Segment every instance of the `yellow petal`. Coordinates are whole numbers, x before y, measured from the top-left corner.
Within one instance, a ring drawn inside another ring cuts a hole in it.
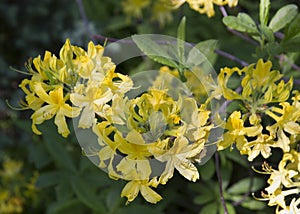
[[[135,180],[128,182],[123,189],[121,193],[121,197],[127,197],[127,203],[131,202],[132,201],[136,198],[138,194],[140,189],[139,188],[140,185],[139,185],[138,181],[133,181]]]
[[[159,201],[162,200],[162,197],[148,186],[142,184],[140,188],[141,193],[145,200],[153,204],[155,204]]]
[[[66,120],[64,115],[60,113],[58,113],[55,117],[54,123],[55,123],[58,128],[58,133],[62,135],[63,137],[67,137],[68,136],[70,132],[67,125]]]

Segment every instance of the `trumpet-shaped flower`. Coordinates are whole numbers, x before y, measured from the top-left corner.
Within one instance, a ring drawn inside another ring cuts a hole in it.
[[[40,124],[47,120],[48,120],[55,116],[55,123],[58,128],[58,133],[62,134],[62,136],[67,137],[70,132],[67,125],[65,117],[69,117],[71,118],[76,117],[80,114],[80,109],[76,107],[71,107],[69,104],[65,103],[68,98],[63,96],[63,87],[58,87],[51,91],[50,91],[48,95],[40,83],[35,84],[35,92],[39,98],[43,100],[47,104],[34,112],[31,117],[32,121],[32,128],[33,132],[39,135],[42,133],[36,128],[36,124]]]
[[[123,189],[121,195],[121,197],[127,197],[127,203],[128,203],[134,200],[140,192],[141,194],[145,199],[147,201],[151,203],[155,204],[163,198],[153,190],[150,188],[153,182],[154,177],[153,179],[149,181],[147,180],[133,180],[127,183]]]
[[[95,118],[95,114],[99,114],[100,115],[104,105],[112,99],[113,95],[113,94],[109,88],[104,87],[100,87],[96,85],[89,85],[85,90],[85,94],[75,93],[71,93],[70,95],[70,99],[72,103],[76,106],[83,108],[79,122],[78,128],[88,128],[92,126]]]
[[[217,6],[227,5],[227,3],[229,7],[233,7],[237,5],[238,1],[239,0],[171,0],[171,3],[172,1],[174,7],[177,8],[179,7],[186,2],[187,3],[189,4],[190,8],[202,14],[204,14],[204,13],[209,17],[210,17],[214,16],[215,13],[214,8],[214,4],[219,5]]]
[[[247,142],[247,140],[246,136],[250,137],[254,137],[260,134],[262,130],[262,126],[260,125],[256,125],[249,127],[244,127],[244,121],[241,117],[241,112],[237,111],[234,111],[230,116],[227,122],[226,123],[225,127],[228,131],[223,135],[223,139],[218,145],[218,150],[222,150],[236,143],[237,149],[241,151],[245,148],[244,147]]]
[[[292,151],[283,155],[282,159],[279,163],[278,170],[272,169],[266,162],[263,166],[263,170],[267,172],[264,174],[270,174],[270,177],[267,182],[268,182],[269,186],[265,189],[267,193],[262,193],[262,198],[269,200],[268,206],[277,206],[276,213],[293,213],[292,211],[298,211],[294,213],[298,213],[299,209],[299,203],[298,196],[300,188],[299,174],[300,164],[300,155],[298,151],[292,150]],[[289,206],[287,204],[287,198],[291,198],[291,202]]]

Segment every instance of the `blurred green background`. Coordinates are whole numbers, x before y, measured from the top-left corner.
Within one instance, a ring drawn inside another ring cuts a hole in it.
[[[0,203],[0,211],[9,198],[18,199],[10,203],[21,206],[24,213],[145,213],[216,213],[220,208],[219,194],[215,170],[214,159],[210,160],[206,165],[199,168],[202,179],[196,183],[189,183],[176,173],[173,179],[165,186],[159,186],[158,191],[163,197],[163,201],[156,205],[151,205],[139,197],[129,205],[125,205],[126,200],[120,197],[120,192],[126,182],[110,180],[104,172],[95,166],[83,155],[74,135],[68,138],[64,139],[57,135],[52,123],[45,123],[42,127],[44,134],[40,137],[34,135],[31,130],[30,111],[18,111],[9,107],[9,105],[17,107],[24,95],[18,86],[25,75],[17,72],[9,67],[25,71],[24,63],[31,57],[43,55],[44,51],[48,50],[57,55],[66,38],[70,38],[72,43],[79,46],[86,47],[91,35],[100,35],[120,39],[127,37],[133,34],[154,33],[176,36],[178,23],[184,14],[187,18],[187,41],[195,43],[209,39],[215,39],[219,41],[219,49],[224,50],[250,63],[254,62],[254,47],[228,32],[222,22],[220,11],[216,8],[216,16],[210,19],[191,10],[186,5],[178,10],[174,11],[172,20],[163,25],[156,21],[150,21],[152,14],[151,10],[144,9],[143,18],[130,18],[123,11],[120,1],[116,0],[83,0],[83,6],[89,22],[88,26],[80,13],[79,1],[41,0],[2,0],[0,4],[0,137]],[[231,189],[226,197],[231,213],[269,213],[273,210],[266,207],[264,203],[251,200],[251,196],[246,195],[247,200],[235,204],[230,202],[239,200],[248,192],[250,181],[253,175],[245,158],[236,156],[232,153],[226,151],[220,155],[224,189]],[[232,9],[228,9],[228,13],[235,14],[239,11],[247,12],[257,20],[258,14],[258,1],[239,1],[239,7]],[[241,66],[234,62],[219,56],[214,66],[216,70],[224,66]],[[135,72],[143,61],[125,66],[123,73]],[[262,189],[266,182],[257,178],[252,183],[254,192]],[[280,7],[285,1],[272,1],[272,10]],[[262,160],[257,160],[255,164],[259,166]],[[13,171],[13,176],[8,176],[9,170]],[[99,41],[93,40],[103,45],[104,40]],[[18,166],[15,161],[22,164]],[[237,182],[239,186],[233,187]],[[34,183],[36,187],[29,186]],[[5,164],[10,161],[11,165]]]

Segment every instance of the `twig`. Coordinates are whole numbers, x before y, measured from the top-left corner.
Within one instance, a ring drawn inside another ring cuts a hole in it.
[[[93,37],[93,35],[90,29],[89,22],[89,21],[86,14],[84,6],[82,0],[76,0],[77,5],[79,10],[79,12],[84,24],[86,32],[90,39],[94,40]]]
[[[219,189],[221,202],[224,210],[224,214],[228,214],[228,210],[226,204],[223,193],[222,184],[222,178],[220,173],[220,169],[219,156],[217,152],[215,154],[215,160],[216,172],[218,179]]]
[[[235,56],[221,50],[216,49],[215,52],[217,54],[224,57],[236,62],[237,62],[243,66],[245,67],[249,65],[248,63],[242,60]]]

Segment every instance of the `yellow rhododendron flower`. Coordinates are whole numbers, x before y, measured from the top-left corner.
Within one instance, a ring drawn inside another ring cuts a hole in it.
[[[153,190],[150,187],[152,182],[151,181],[149,182],[146,180],[132,180],[126,184],[123,190],[122,189],[121,197],[127,197],[128,201],[126,202],[128,203],[134,200],[137,196],[140,191],[141,194],[145,200],[151,203],[155,204],[163,198]]]
[[[123,9],[126,14],[133,17],[138,18],[142,17],[142,9],[148,6],[151,2],[150,0],[123,0],[122,3]]]
[[[237,5],[238,4],[238,0],[170,0],[176,9],[186,2],[187,3],[189,4],[190,8],[202,14],[204,14],[204,13],[209,17],[215,16],[214,15],[215,13],[214,8],[214,4],[219,5],[217,6],[227,5],[227,3],[229,7],[233,7]]]
[[[199,178],[199,174],[197,169],[192,163],[191,158],[192,158],[200,154],[204,147],[204,141],[201,143],[193,144],[189,145],[188,140],[183,137],[179,137],[181,138],[176,138],[172,147],[168,149],[165,153],[161,154],[154,148],[152,150],[157,160],[164,162],[167,162],[164,172],[160,175],[159,183],[166,184],[169,179],[173,177],[174,169],[175,169],[182,175],[187,179],[194,182]]]
[[[241,112],[239,111],[234,111],[230,116],[227,122],[226,121],[225,129],[228,130],[223,136],[223,140],[218,144],[218,150],[222,150],[227,148],[227,147],[231,146],[235,143],[236,143],[237,149],[241,151],[244,147],[247,142],[247,140],[246,136],[250,137],[254,137],[260,134],[262,130],[262,126],[260,125],[256,125],[249,127],[244,127],[244,121],[241,117]]]
[[[65,103],[68,97],[64,97],[63,92],[63,87],[58,87],[52,91],[50,91],[48,95],[40,83],[35,84],[35,91],[38,97],[48,104],[35,111],[31,117],[32,121],[32,128],[33,132],[39,135],[42,133],[36,128],[36,124],[40,124],[47,120],[48,120],[55,116],[55,123],[58,128],[58,133],[62,134],[66,138],[70,132],[67,125],[65,117],[73,118],[78,116],[80,112],[80,108],[75,107],[71,107],[69,104]]]
[[[273,138],[278,138],[278,142],[279,146],[284,152],[288,152],[290,148],[290,137],[288,137],[285,133],[285,132],[291,135],[291,137],[295,136],[300,134],[300,126],[296,121],[300,118],[300,114],[299,110],[295,105],[291,105],[286,102],[284,102],[279,104],[283,108],[273,107],[265,113],[273,118],[276,122],[276,123],[270,126],[267,126],[266,129],[269,130],[270,134]]]
[[[282,75],[278,71],[274,70],[270,70],[272,65],[270,61],[264,62],[260,58],[256,64],[252,64],[247,67],[240,69],[236,67],[231,69],[226,67],[226,68],[221,69],[218,79],[219,86],[222,90],[222,93],[225,98],[229,100],[242,100],[245,106],[253,115],[259,112],[266,110],[266,104],[278,102],[283,102],[287,100],[290,94],[293,84],[292,78],[286,83],[282,80],[277,84],[276,82],[282,78]],[[242,92],[235,91],[228,87],[228,82],[230,78],[235,72],[237,75],[241,76],[242,80],[241,82]]]
[[[148,181],[153,181],[154,177],[158,178],[155,186],[149,185],[155,187],[159,184],[166,184],[168,180],[172,178],[175,168],[188,180],[195,181],[200,177],[197,169],[193,162],[200,161],[199,155],[203,151],[208,138],[208,134],[212,126],[207,124],[209,119],[210,111],[206,110],[204,105],[198,107],[196,100],[183,94],[181,95],[176,94],[177,100],[168,94],[168,89],[159,87],[159,89],[153,86],[148,89],[149,90],[136,98],[130,99],[122,95],[114,94],[111,106],[105,109],[104,117],[106,121],[101,122],[94,126],[94,132],[98,137],[99,145],[102,147],[99,152],[100,166],[107,169],[110,176],[116,179],[121,178],[129,182],[122,192],[122,196],[126,196],[129,202],[135,198],[139,191],[146,200],[154,204],[160,198],[149,186]],[[159,172],[156,168],[157,167],[163,171]]]
[[[83,94],[77,93],[71,93],[70,95],[70,99],[72,103],[76,106],[83,108],[79,122],[78,127],[81,128],[90,128],[93,124],[95,118],[95,114],[99,114],[100,115],[104,105],[112,99],[113,95],[113,94],[109,88],[97,86],[98,85],[90,85],[84,90],[87,91]]]
[[[300,169],[300,153],[294,150],[283,155],[282,159],[279,163],[278,170],[272,169],[266,162],[263,166],[264,172],[261,172],[265,174],[270,174],[270,177],[267,181],[269,185],[266,189],[266,193],[262,193],[263,200],[269,200],[268,206],[277,206],[276,213],[293,213],[294,210],[296,214],[300,211],[299,204],[299,200],[298,196],[300,188],[300,183],[299,179],[300,175],[299,173]],[[287,205],[287,198],[291,199],[290,204],[291,205]]]

